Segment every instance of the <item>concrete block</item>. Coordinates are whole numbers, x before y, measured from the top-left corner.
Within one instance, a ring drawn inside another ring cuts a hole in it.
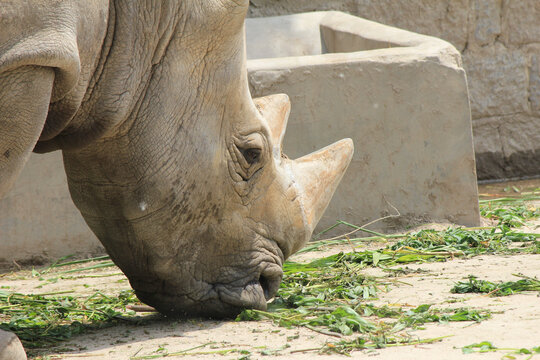
[[[67,186],[67,181],[63,166],[61,151],[42,155],[33,154],[13,187],[0,202],[0,265],[10,264],[14,261],[39,263],[71,254],[91,254],[103,252],[101,245],[87,226],[79,212],[72,202]]]
[[[322,2],[318,0],[252,0],[249,12],[251,16],[285,15],[302,11],[325,10],[340,10],[385,24],[420,33],[439,37],[450,42],[463,52],[465,67],[468,73],[473,120],[518,114],[540,116],[540,72],[539,67],[540,45],[540,27],[537,22],[540,17],[540,1],[534,0],[411,0],[405,1],[383,0],[330,0]],[[508,177],[520,177],[525,173],[520,172],[515,174],[507,173]],[[534,137],[538,130],[530,135],[526,133],[522,134],[523,138]],[[477,158],[477,164],[485,163],[484,158]],[[534,166],[528,175],[539,175],[540,172],[532,173]],[[503,157],[496,162],[506,162]],[[479,171],[487,176],[490,172]]]
[[[526,114],[515,114],[506,116],[489,118],[473,121],[473,127],[477,164],[478,179],[509,178],[516,176],[533,176],[540,173],[540,130],[540,119]]]
[[[285,15],[295,13],[328,10],[338,10],[357,15],[370,20],[408,30],[440,37],[450,42],[460,50],[464,49],[467,42],[468,18],[472,8],[470,0],[409,0],[405,1],[385,0],[251,0],[248,16],[253,17]]]
[[[473,121],[473,130],[474,148],[477,155],[481,153],[502,153],[503,149],[500,134],[500,130],[502,123],[502,118],[487,118]]]
[[[475,8],[475,22],[474,37],[478,45],[483,46],[494,43],[496,38],[501,34],[501,14],[502,0],[475,0],[474,4]]]
[[[501,39],[507,46],[512,45],[521,45],[539,42],[540,34],[540,27],[538,24],[540,17],[540,2],[537,0],[503,0],[503,11],[502,16],[503,30]]]
[[[263,21],[255,21],[247,20],[250,31],[246,33],[246,40],[249,45],[247,48],[247,59],[260,58],[267,58],[312,55],[321,54],[323,51],[319,28],[313,26],[313,23],[321,20],[326,14],[323,12],[316,12],[307,16],[298,18],[285,16],[281,17],[270,17]],[[259,41],[259,39],[271,38],[272,42]]]
[[[248,11],[248,17],[265,17],[281,15],[292,13],[296,13],[327,10],[338,10],[348,12],[352,12],[356,7],[355,0],[250,0],[250,5]]]
[[[464,48],[467,41],[467,35],[468,13],[471,6],[469,0],[440,0],[436,1],[428,0],[409,0],[405,1],[385,0],[355,0],[356,6],[354,13],[361,17],[385,24],[408,30],[439,37],[450,42],[461,51]]]
[[[529,81],[529,95],[528,99],[530,103],[532,113],[537,116],[540,116],[540,49],[536,47],[536,51],[531,53],[530,58]]]
[[[372,228],[384,231],[402,230],[404,226],[419,222],[448,220],[465,225],[477,225],[479,221],[476,178],[469,103],[465,73],[461,66],[459,53],[449,44],[441,40],[389,27],[339,12],[328,12],[323,18],[312,13],[283,16],[281,22],[313,21],[313,27],[321,29],[321,36],[313,36],[303,41],[323,41],[321,48],[331,53],[306,56],[289,54],[287,58],[265,58],[248,61],[249,80],[253,97],[276,93],[287,93],[292,101],[291,115],[284,145],[284,152],[293,158],[303,155],[342,138],[351,137],[355,144],[355,156],[317,230],[325,229],[340,219],[360,225],[393,212],[396,207],[402,215],[399,219],[376,224]],[[255,22],[264,27],[265,22],[277,23],[275,18],[247,19],[248,53],[254,49],[253,41],[272,44],[271,31],[257,41],[257,33],[251,33]]]
[[[521,51],[504,51],[487,55],[479,53],[468,53],[463,57],[464,63],[469,79],[469,88],[471,96],[471,109],[473,118],[481,118],[511,114],[528,111],[528,62],[526,57]]]

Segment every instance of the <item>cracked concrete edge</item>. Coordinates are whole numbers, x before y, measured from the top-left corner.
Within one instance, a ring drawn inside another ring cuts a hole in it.
[[[271,58],[253,59],[248,60],[248,71],[259,71],[267,68],[278,69],[293,69],[306,66],[332,64],[338,62],[381,62],[386,63],[420,61],[432,61],[442,65],[462,71],[462,60],[459,51],[451,44],[443,40],[429,36],[419,34],[374,22],[338,11],[326,11],[280,16],[285,17],[306,18],[310,21],[318,22],[321,29],[321,36],[329,43],[334,44],[339,43],[344,44],[337,49],[339,52],[302,56],[301,62],[296,56]],[[385,48],[374,48],[374,44],[386,44]],[[271,21],[277,17],[264,18],[264,21]],[[333,41],[335,36],[340,36],[339,41]]]

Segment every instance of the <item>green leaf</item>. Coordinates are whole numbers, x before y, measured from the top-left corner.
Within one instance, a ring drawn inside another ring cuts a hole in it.
[[[423,304],[412,310],[415,313],[423,313],[428,311],[431,307],[431,305],[427,304]]]
[[[379,262],[381,259],[382,254],[378,252],[374,251],[372,254],[372,258],[373,266],[377,266]]]

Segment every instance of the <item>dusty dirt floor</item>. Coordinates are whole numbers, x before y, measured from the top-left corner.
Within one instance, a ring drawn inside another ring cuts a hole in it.
[[[532,292],[502,297],[492,297],[474,294],[451,294],[449,290],[455,283],[471,274],[486,280],[518,280],[513,274],[521,273],[527,276],[540,278],[540,254],[533,255],[484,256],[440,262],[408,265],[411,269],[419,271],[397,276],[387,292],[380,292],[376,305],[395,304],[410,308],[423,304],[432,304],[440,308],[457,307],[469,307],[493,311],[492,318],[481,322],[462,322],[426,324],[423,330],[410,331],[410,335],[422,339],[440,337],[446,337],[435,343],[356,351],[350,355],[354,358],[394,359],[501,359],[510,351],[464,354],[461,348],[467,345],[487,341],[500,348],[531,348],[540,346],[540,293]],[[48,354],[48,359],[124,359],[153,355],[159,359],[165,354],[191,349],[191,355],[171,356],[166,358],[199,359],[344,359],[344,355],[335,354],[325,355],[315,351],[327,342],[334,342],[339,339],[304,328],[289,329],[277,326],[270,321],[244,322],[201,320],[170,320],[151,313],[140,313],[143,319],[139,325],[124,324],[87,333],[63,343]],[[0,284],[13,292],[41,294],[67,290],[82,294],[91,294],[98,290],[106,294],[116,294],[123,289],[129,289],[129,283],[116,267],[92,271],[97,275],[111,275],[106,277],[57,280],[54,284],[40,281],[27,270],[6,274],[0,277]],[[305,253],[291,259],[298,261],[307,261],[341,251],[350,251],[349,245],[326,248],[322,251]],[[480,192],[508,196],[508,190],[495,185],[480,186]],[[527,232],[540,233],[540,221],[536,220],[528,225]],[[389,276],[378,268],[366,268],[365,273],[376,276]],[[511,355],[518,359],[526,359],[530,355]],[[233,348],[233,352],[222,354],[217,353]],[[540,354],[532,357],[540,359]]]

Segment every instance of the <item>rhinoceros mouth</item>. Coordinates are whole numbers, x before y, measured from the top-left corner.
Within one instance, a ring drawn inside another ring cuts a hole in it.
[[[215,287],[221,301],[224,303],[243,309],[251,309],[266,310],[266,303],[274,297],[278,290],[282,279],[283,274],[281,268],[272,266],[266,269],[257,278],[250,281],[245,285],[241,287],[232,287],[220,284]]]
[[[268,301],[272,299],[279,289],[283,274],[280,266],[276,264],[269,264],[256,277],[249,280],[242,285],[236,283],[205,283],[200,285],[205,288],[204,295],[195,296],[191,294],[172,294],[166,291],[162,292],[151,292],[139,289],[135,289],[137,295],[141,301],[156,308],[160,312],[168,316],[185,317],[193,317],[230,318],[235,316],[245,309],[266,310]]]

